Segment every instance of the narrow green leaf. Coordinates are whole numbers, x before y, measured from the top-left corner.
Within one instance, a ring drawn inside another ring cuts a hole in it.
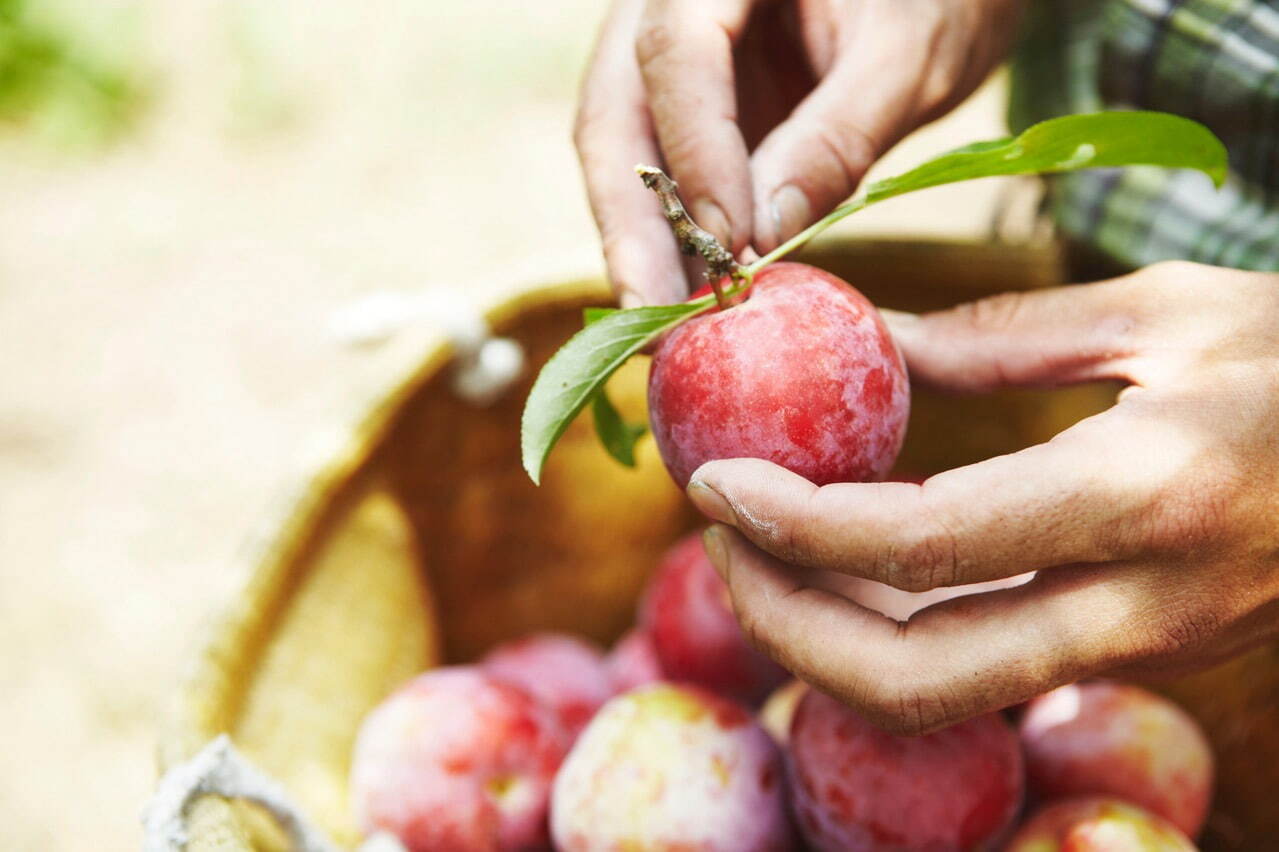
[[[938,157],[943,157],[958,154],[977,153],[1002,147],[1012,140],[1012,137],[1003,137],[996,139],[973,142],[946,152]]]
[[[536,379],[525,406],[521,426],[521,445],[523,465],[533,482],[538,483],[547,456],[570,423],[608,378],[629,358],[668,329],[714,305],[713,295],[673,305],[649,306],[616,311],[600,318],[577,333],[546,363]]]
[[[864,195],[850,201],[747,267],[752,274],[803,245],[841,219],[879,201],[929,187],[991,176],[1066,172],[1086,168],[1140,165],[1194,169],[1204,172],[1218,187],[1224,182],[1228,166],[1226,148],[1212,132],[1197,122],[1167,113],[1142,111],[1116,111],[1058,117],[1032,126],[1016,137],[973,143],[944,154],[905,173],[870,184]]]
[[[584,326],[588,326],[605,317],[618,311],[616,308],[598,307],[588,307],[583,310],[583,322]]]
[[[1060,117],[1036,124],[1017,137],[973,143],[946,153],[908,172],[871,184],[863,195],[848,202],[744,269],[747,278],[800,246],[842,218],[882,200],[929,187],[990,176],[1063,172],[1085,168],[1142,165],[1202,170],[1220,187],[1229,166],[1224,146],[1204,125],[1168,113],[1124,111]],[[594,397],[596,428],[610,453],[624,463],[633,463],[634,428],[626,425],[601,391],[603,383],[625,360],[670,328],[713,305],[713,296],[686,303],[621,310],[589,308],[584,311],[585,328],[552,357],[536,380],[523,413],[521,443],[524,468],[536,484],[548,454],[571,421]]]
[[[634,424],[626,423],[609,399],[604,388],[600,388],[593,398],[592,406],[594,423],[597,435],[608,453],[616,460],[627,467],[635,467],[634,447],[636,442],[648,429],[642,424]]]
[[[1210,130],[1197,122],[1167,113],[1139,111],[1117,111],[1059,117],[1032,126],[1017,137],[970,145],[937,157],[906,173],[871,184],[866,193],[867,204],[920,189],[958,181],[991,176],[1061,172],[1087,168],[1125,166],[1137,164],[1201,170],[1220,186],[1226,175],[1227,159],[1225,147]]]

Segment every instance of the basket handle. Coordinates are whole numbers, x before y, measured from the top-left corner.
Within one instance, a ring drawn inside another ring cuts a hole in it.
[[[340,308],[331,315],[328,323],[330,335],[336,340],[349,346],[369,346],[383,343],[411,325],[424,324],[433,327],[444,335],[455,351],[456,364],[453,376],[453,389],[461,397],[475,405],[488,405],[497,399],[524,372],[525,356],[522,347],[514,340],[494,336],[482,314],[472,305],[450,293],[433,290],[419,293],[384,291],[368,294]]]
[[[280,783],[253,765],[234,746],[227,734],[221,734],[205,746],[191,759],[170,769],[161,779],[143,814],[144,852],[183,852],[189,839],[185,810],[194,799],[207,794],[243,799],[260,805],[273,815],[289,837],[290,847],[297,852],[339,852],[339,848],[314,824],[291,798]],[[406,852],[394,835],[381,832],[370,836],[360,848],[362,852]]]

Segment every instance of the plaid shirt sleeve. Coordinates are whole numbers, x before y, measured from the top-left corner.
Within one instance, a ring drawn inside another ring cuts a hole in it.
[[[1279,0],[1031,0],[1027,30],[1015,57],[1010,122],[1016,130],[1053,115],[1109,109],[1157,109],[1196,119],[1211,128],[1227,145],[1231,169],[1225,188],[1217,191],[1201,173],[1141,168],[1084,171],[1050,178],[1049,204],[1062,232],[1131,267],[1169,259],[1184,259],[1244,269],[1279,270]]]

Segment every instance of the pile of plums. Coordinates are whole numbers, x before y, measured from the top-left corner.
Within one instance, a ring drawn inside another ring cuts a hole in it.
[[[1212,756],[1204,735],[1188,715],[1166,699],[1134,686],[1100,681],[1062,687],[1021,707],[1016,727],[1003,712],[986,715],[922,737],[898,737],[876,729],[843,704],[797,681],[749,645],[733,617],[726,589],[693,536],[672,547],[656,571],[639,607],[638,625],[606,654],[583,639],[557,634],[537,634],[498,647],[476,664],[431,670],[408,682],[368,715],[357,737],[352,773],[354,803],[363,830],[391,832],[412,852],[545,849],[578,850],[1006,850],[1010,852],[1190,850],[1207,814],[1212,784]]]

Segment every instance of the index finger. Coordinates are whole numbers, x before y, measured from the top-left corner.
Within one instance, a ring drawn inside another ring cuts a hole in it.
[[[649,0],[641,19],[635,49],[663,156],[695,221],[738,253],[751,239],[752,204],[749,153],[738,123],[732,47],[747,21],[754,0],[698,0],[690,3],[677,0]]]
[[[877,725],[898,734],[920,734],[1022,701],[1061,685],[1156,656],[1188,649],[1199,639],[1184,628],[1187,618],[1202,618],[1207,602],[1197,599],[1211,567],[1172,586],[1161,568],[1132,564],[1064,566],[1017,587],[951,599],[914,614],[904,625],[807,581],[803,571],[778,562],[724,527],[708,533],[707,552],[728,585],[734,610],[746,635],[762,650],[802,680],[843,701]]]
[[[657,143],[633,49],[633,40],[643,6],[642,0],[623,0],[613,9],[604,27],[584,80],[574,134],[592,211],[600,233],[610,278],[623,307],[677,302],[687,298],[688,286],[679,252],[655,199],[633,172],[637,163],[660,162]]]

